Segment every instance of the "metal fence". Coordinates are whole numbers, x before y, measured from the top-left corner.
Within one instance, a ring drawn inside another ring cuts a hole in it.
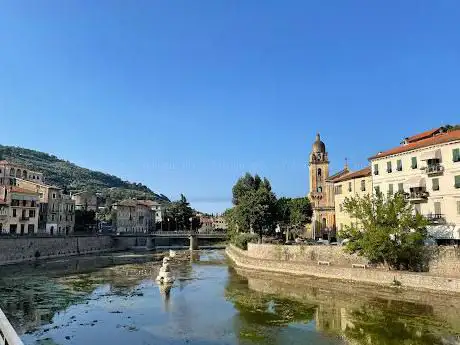
[[[1,309],[0,310],[0,345],[23,345],[23,343]]]

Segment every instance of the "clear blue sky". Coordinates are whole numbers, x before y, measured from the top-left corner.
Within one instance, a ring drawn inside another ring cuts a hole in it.
[[[277,196],[303,196],[308,190],[308,156],[317,130],[327,145],[333,171],[341,168],[346,156],[354,169],[363,167],[371,154],[398,144],[403,137],[443,124],[460,123],[460,1],[405,0],[401,1],[336,0],[324,1],[187,0],[141,1],[94,0],[38,1],[5,0],[0,2],[0,109],[1,143],[45,151],[86,167],[112,173],[125,179],[141,182],[173,199],[183,192],[196,208],[211,212],[222,211],[230,205],[232,184],[246,171],[255,172],[270,179]]]

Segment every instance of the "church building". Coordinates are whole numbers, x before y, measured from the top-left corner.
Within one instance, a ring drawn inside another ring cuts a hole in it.
[[[344,169],[333,175],[329,175],[329,162],[325,144],[321,140],[318,133],[316,139],[313,145],[309,161],[309,170],[310,178],[309,182],[310,190],[308,196],[311,202],[313,211],[312,222],[312,238],[317,239],[325,239],[335,241],[337,236],[336,229],[334,193],[334,180],[339,179],[350,172],[346,164]]]

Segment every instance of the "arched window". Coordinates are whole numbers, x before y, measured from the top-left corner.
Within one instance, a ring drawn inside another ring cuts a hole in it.
[[[17,169],[16,173],[16,177],[21,178],[21,170],[19,169]]]
[[[322,191],[322,187],[320,186],[317,187],[317,192],[321,193]]]
[[[25,179],[27,179],[27,171],[25,170],[23,170],[22,174],[22,178]]]
[[[322,176],[322,172],[321,168],[318,168],[317,171],[317,176],[320,177]]]
[[[10,176],[11,176],[15,177],[16,175],[15,174],[15,170],[16,169],[12,168],[10,170]]]

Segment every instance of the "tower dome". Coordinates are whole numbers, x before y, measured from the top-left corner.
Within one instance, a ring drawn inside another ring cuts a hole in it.
[[[319,132],[316,136],[316,139],[314,143],[313,142],[312,152],[315,153],[326,153],[326,151],[325,144],[320,140],[320,136]]]

